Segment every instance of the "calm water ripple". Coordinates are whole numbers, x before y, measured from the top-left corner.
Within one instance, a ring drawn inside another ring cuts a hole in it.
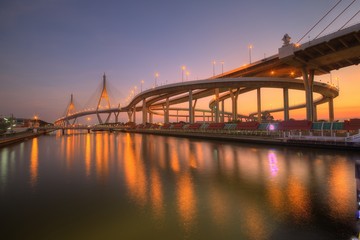
[[[303,149],[277,148],[221,142],[125,133],[103,133],[92,134],[78,133],[65,135],[57,134],[42,137],[0,149],[0,183],[1,239],[171,239],[188,239],[297,240],[335,240],[348,239],[355,234],[357,204],[356,195],[355,161],[360,159],[360,153],[326,151]]]

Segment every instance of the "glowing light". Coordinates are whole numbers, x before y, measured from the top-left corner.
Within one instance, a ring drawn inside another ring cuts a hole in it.
[[[273,176],[276,176],[279,169],[278,170],[277,162],[277,158],[274,152],[269,152],[268,156],[269,164],[271,172],[272,177]]]

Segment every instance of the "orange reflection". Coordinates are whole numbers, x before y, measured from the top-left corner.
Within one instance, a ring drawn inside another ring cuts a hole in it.
[[[226,215],[228,205],[223,192],[217,187],[213,187],[211,190],[210,199],[209,197],[211,208],[211,215],[216,226],[225,227],[227,213]]]
[[[193,187],[193,183],[191,177],[189,173],[180,176],[177,186],[177,196],[178,212],[179,214],[184,227],[185,231],[189,231],[194,225],[193,223],[195,219],[196,213],[196,198]]]
[[[33,138],[31,151],[30,168],[30,183],[33,188],[36,185],[38,177],[38,140],[37,138]]]
[[[298,178],[290,177],[288,181],[288,187],[287,192],[289,200],[289,209],[292,213],[294,217],[297,221],[305,221],[309,219],[311,214],[310,204],[310,200],[305,187],[303,186],[302,182],[297,179]]]
[[[129,191],[129,195],[133,198],[135,202],[142,206],[146,205],[147,198],[146,179],[144,167],[141,161],[135,156],[135,152],[133,146],[133,141],[131,136],[128,133],[126,136],[126,144],[124,150],[125,159],[124,160],[124,166],[125,178],[127,186]]]
[[[102,181],[105,181],[107,178],[109,170],[108,161],[109,153],[108,144],[108,139],[105,139],[107,135],[108,134],[96,134],[96,161],[96,171],[98,178],[99,176]]]
[[[90,134],[87,134],[86,137],[85,155],[85,162],[86,176],[90,176],[91,157],[91,153]]]
[[[347,219],[349,213],[351,213],[353,204],[349,204],[354,198],[354,183],[353,176],[346,173],[352,172],[347,168],[346,161],[339,161],[331,165],[330,169],[329,186],[329,203],[330,211],[334,216]]]
[[[151,198],[152,206],[154,213],[157,218],[159,218],[163,216],[163,198],[162,185],[160,177],[158,171],[157,171],[153,168],[151,171],[151,190],[150,188],[151,194]]]
[[[175,173],[178,173],[180,170],[180,166],[178,153],[176,148],[171,148],[171,155],[169,159],[171,168]]]
[[[284,193],[278,184],[274,181],[269,181],[269,185],[267,186],[267,190],[269,202],[270,203],[272,207],[271,209],[275,210],[277,214],[281,216],[282,215],[286,212],[284,208],[285,207],[284,198]]]
[[[268,233],[266,228],[264,227],[268,225],[264,223],[264,219],[259,209],[252,206],[253,207],[249,206],[251,207],[246,208],[244,216],[245,216],[244,219],[246,219],[245,223],[247,234],[248,232],[249,239],[260,240],[264,239],[268,239]]]
[[[73,135],[71,135],[66,136],[66,159],[67,167],[70,167],[71,168],[73,158],[74,150],[73,146],[74,142],[73,141]]]

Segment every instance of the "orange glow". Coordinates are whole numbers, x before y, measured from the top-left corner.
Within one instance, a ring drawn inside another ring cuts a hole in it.
[[[163,204],[163,193],[161,179],[158,172],[153,168],[151,171],[151,187],[150,192],[151,190],[151,196],[152,208],[154,212],[154,214],[157,218],[161,218],[162,217],[164,213]]]
[[[38,179],[38,139],[33,137],[31,150],[30,169],[30,182],[32,187],[35,187],[36,184]]]
[[[66,164],[68,168],[71,168],[73,157],[74,152],[73,145],[73,135],[69,135],[67,136],[66,137]]]
[[[347,174],[351,170],[347,169],[346,161],[344,159],[343,161],[339,161],[331,165],[329,181],[329,193],[328,201],[330,210],[333,215],[341,218],[346,219],[349,213],[351,213],[353,204],[349,204],[351,199],[354,199],[354,177]]]
[[[302,183],[302,182],[297,179],[297,178],[290,177],[288,181],[287,195],[289,199],[288,198],[289,208],[290,212],[292,212],[293,216],[296,220],[297,221],[305,221],[309,218],[311,213],[310,204],[310,200],[305,188]]]
[[[85,155],[85,164],[86,172],[86,176],[90,176],[91,157],[91,151],[90,138],[90,134],[87,134],[86,138]]]
[[[252,206],[245,208],[245,213],[244,215],[246,230],[250,239],[262,240],[268,239],[268,236],[267,229],[264,227],[268,225],[264,223],[264,219],[261,212],[260,213],[259,209],[253,206]]]
[[[284,193],[280,187],[279,184],[274,181],[269,181],[269,185],[267,187],[267,195],[270,203],[272,207],[271,209],[275,210],[278,216],[280,215],[280,216],[284,214],[287,211],[284,211],[284,207],[286,206],[284,200]]]
[[[225,226],[226,222],[226,216],[228,216],[227,211],[228,211],[226,201],[227,203],[227,199],[225,199],[226,194],[225,196],[217,187],[215,187],[211,189],[211,193],[209,197],[211,213],[211,216],[216,226],[223,227]]]
[[[126,144],[124,150],[124,156],[126,157],[124,161],[124,171],[126,183],[129,193],[130,197],[132,197],[136,203],[143,207],[147,201],[147,185],[145,172],[143,164],[140,159],[136,158],[134,149],[133,148],[133,141],[129,133],[126,136]]]
[[[185,231],[189,231],[194,225],[193,223],[196,217],[196,198],[193,187],[193,183],[191,177],[189,173],[180,176],[177,186],[177,196],[178,214],[179,214],[183,224]]]

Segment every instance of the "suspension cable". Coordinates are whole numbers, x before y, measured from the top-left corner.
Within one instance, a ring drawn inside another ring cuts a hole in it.
[[[355,12],[355,16],[354,14],[342,27],[338,30],[342,30],[354,17],[360,13],[360,9],[356,14]]]
[[[357,0],[353,0],[339,15],[324,28],[314,39],[316,39],[329,27],[332,23],[338,19],[338,17],[340,17],[353,3]]]
[[[296,42],[298,43],[310,32],[326,17],[342,0],[339,0],[336,4],[336,5],[331,8],[316,24],[307,32],[305,33],[303,37],[301,37],[301,39]]]

